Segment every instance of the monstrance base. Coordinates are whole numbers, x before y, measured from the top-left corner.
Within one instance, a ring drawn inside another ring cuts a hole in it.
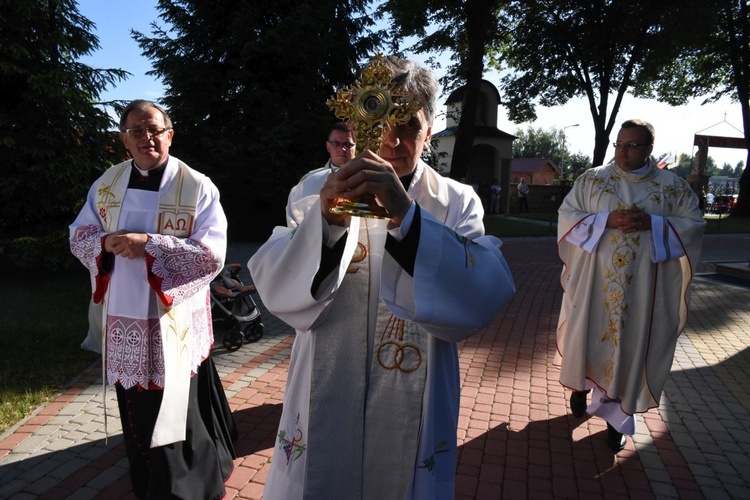
[[[369,203],[365,200],[361,201],[353,201],[345,199],[339,199],[336,205],[332,206],[329,210],[333,214],[368,218],[379,219],[390,219],[391,217],[385,208],[377,204],[373,198]]]

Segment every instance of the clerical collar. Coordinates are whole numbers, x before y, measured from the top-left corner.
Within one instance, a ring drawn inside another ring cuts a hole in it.
[[[416,169],[404,176],[399,178],[405,190],[408,192],[409,187],[413,178],[415,174]]]
[[[166,161],[160,166],[147,170],[143,170],[138,167],[133,159],[128,187],[128,189],[136,189],[148,191],[158,191],[160,187],[161,182],[167,163]]]
[[[644,174],[648,171],[649,167],[649,163],[650,162],[646,161],[643,166],[635,170],[629,172],[632,174],[637,175],[639,176]]]

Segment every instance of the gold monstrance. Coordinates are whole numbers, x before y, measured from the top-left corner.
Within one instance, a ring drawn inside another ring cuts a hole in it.
[[[356,153],[368,149],[379,155],[382,140],[392,126],[407,123],[416,112],[421,108],[420,104],[401,91],[392,81],[393,73],[385,64],[385,57],[378,52],[363,71],[361,76],[352,87],[343,87],[326,102],[329,107],[339,119],[346,121],[355,134]],[[391,218],[383,206],[378,205],[374,195],[369,195],[358,200],[338,199],[335,205],[329,209],[331,213],[381,219]]]

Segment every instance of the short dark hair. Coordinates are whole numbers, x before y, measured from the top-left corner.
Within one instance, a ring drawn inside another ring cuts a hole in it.
[[[637,119],[629,119],[622,123],[621,128],[627,129],[630,128],[640,128],[644,130],[647,135],[647,139],[650,145],[654,145],[655,136],[655,132],[654,128],[650,123],[643,120]]]
[[[119,124],[120,131],[125,132],[125,126],[129,113],[135,109],[146,111],[150,108],[154,108],[160,111],[163,116],[166,128],[171,130],[173,126],[171,119],[165,109],[151,101],[141,99],[130,102],[121,113]]]
[[[350,126],[346,122],[340,121],[332,124],[328,131],[327,138],[330,138],[332,132],[336,131],[340,131],[348,134],[352,132]]]

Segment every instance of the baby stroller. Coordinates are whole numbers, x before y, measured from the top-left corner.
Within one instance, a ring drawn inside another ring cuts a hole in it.
[[[252,343],[258,341],[263,335],[264,329],[259,311],[250,295],[256,291],[253,285],[244,285],[239,279],[239,274],[242,268],[240,264],[227,264],[211,284],[210,290],[213,324],[228,332],[223,336],[223,344],[228,351],[234,351],[238,349],[245,343]]]

